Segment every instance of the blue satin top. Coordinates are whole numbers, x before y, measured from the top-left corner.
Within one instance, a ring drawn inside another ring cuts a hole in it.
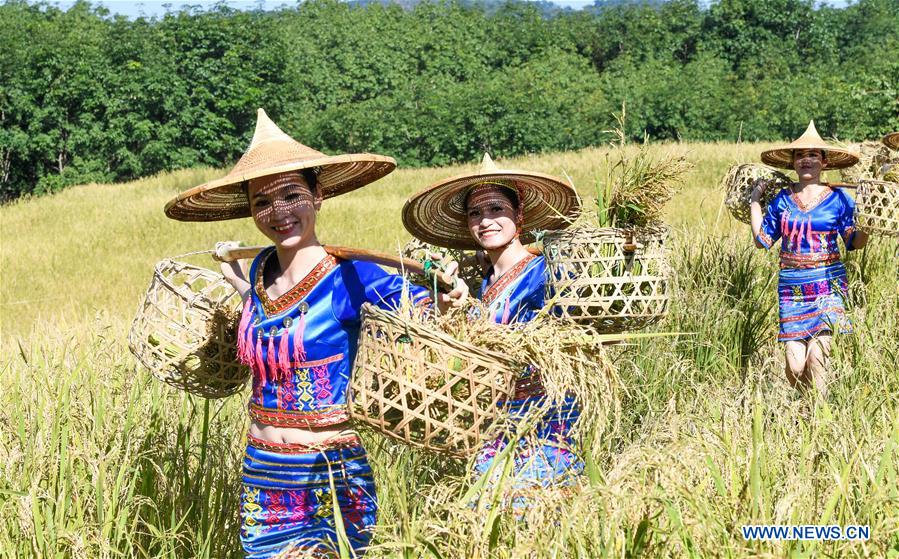
[[[244,309],[239,329],[238,358],[251,367],[253,374],[253,389],[249,404],[250,417],[261,423],[285,427],[318,427],[337,424],[347,420],[346,394],[359,332],[361,305],[367,302],[389,309],[397,307],[406,292],[418,303],[429,301],[427,289],[408,283],[402,276],[390,274],[375,264],[361,261],[340,260],[328,255],[299,283],[277,299],[270,300],[264,288],[263,271],[266,261],[275,254],[274,246],[259,253],[251,265],[250,276],[254,284]]]
[[[479,294],[479,298],[486,304],[495,322],[502,324],[509,324],[517,322],[527,322],[533,319],[540,309],[544,308],[544,297],[546,266],[544,256],[529,255],[489,286],[489,275],[483,280]]]
[[[757,240],[765,247],[770,248],[778,239],[782,239],[780,253],[781,269],[804,269],[824,267],[841,261],[837,238],[841,237],[848,250],[853,250],[852,245],[855,231],[853,218],[855,205],[854,200],[839,188],[826,191],[819,198],[805,206],[790,190],[784,188],[769,203]]]

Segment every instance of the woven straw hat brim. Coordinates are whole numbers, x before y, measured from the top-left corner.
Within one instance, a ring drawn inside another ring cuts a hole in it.
[[[230,173],[223,178],[208,182],[183,192],[165,205],[165,214],[170,218],[182,221],[215,221],[247,217],[251,215],[247,196],[242,186],[244,181],[291,171],[314,168],[319,168],[317,175],[319,191],[323,199],[329,198],[352,191],[384,177],[395,169],[396,163],[393,158],[374,154],[345,154],[334,156],[327,156],[283,163],[245,173]]]
[[[832,147],[825,144],[817,145],[804,145],[800,147],[793,148],[787,147],[770,150],[762,153],[761,158],[762,162],[771,166],[791,170],[793,170],[793,151],[797,149],[819,149],[824,152],[827,165],[825,169],[832,170],[846,168],[855,165],[858,161],[858,156],[850,151],[839,148]]]
[[[897,131],[886,135],[881,141],[892,150],[899,150],[899,131]]]
[[[423,241],[434,245],[452,249],[475,250],[482,248],[472,236],[468,228],[467,213],[465,209],[465,196],[471,188],[480,184],[493,181],[514,184],[518,189],[523,207],[523,222],[520,228],[520,240],[524,245],[536,241],[535,233],[544,230],[558,230],[567,228],[580,211],[580,202],[576,192],[571,186],[550,175],[533,172],[504,170],[494,173],[480,173],[463,175],[444,180],[434,184],[409,198],[402,209],[403,224],[412,235]]]
[[[825,155],[827,169],[840,169],[854,166],[858,161],[859,155],[849,150],[829,145],[822,139],[816,129],[812,120],[801,137],[785,146],[766,151],[761,154],[761,160],[770,166],[793,170],[793,151],[798,150],[817,149],[822,151]]]

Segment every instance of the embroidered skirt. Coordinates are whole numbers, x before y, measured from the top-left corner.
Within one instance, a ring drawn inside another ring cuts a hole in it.
[[[371,537],[370,529],[376,522],[377,503],[371,469],[357,435],[353,434],[330,442],[326,447],[314,449],[307,446],[271,443],[250,436],[244,460],[240,512],[242,521],[241,538],[248,559],[270,558],[290,550],[317,550],[324,553],[338,549],[333,515],[335,506],[339,508],[348,540],[358,555],[363,553]],[[330,479],[333,479],[334,490],[332,494]]]
[[[578,419],[580,410],[574,399],[568,396],[562,404],[550,407],[539,421],[533,433],[516,441],[517,447],[513,452],[513,463],[514,488],[522,490],[569,484],[584,470],[584,462],[576,452],[576,444],[570,434],[573,425]],[[516,398],[508,403],[512,430],[532,410],[544,404],[545,396],[539,378],[524,376],[516,382]],[[502,435],[484,445],[476,459],[475,471],[479,476],[486,473],[496,457],[509,443],[508,436]],[[493,475],[498,476],[501,472],[494,470]]]
[[[819,333],[840,331],[845,334],[853,331],[845,310],[845,301],[848,290],[846,271],[842,261],[826,266],[805,269],[781,268],[779,279],[779,302],[780,330],[778,338],[782,342],[808,339]]]

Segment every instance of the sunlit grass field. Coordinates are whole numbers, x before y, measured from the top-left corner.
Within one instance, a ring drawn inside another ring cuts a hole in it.
[[[731,163],[756,161],[762,144],[671,144],[652,147],[655,152],[686,153],[695,167],[668,208],[675,290],[669,317],[655,328],[684,335],[642,340],[613,353],[623,385],[621,423],[594,438],[598,456],[576,492],[561,497],[550,490],[520,519],[508,511],[469,506],[467,464],[408,450],[366,434],[382,507],[372,557],[899,557],[899,258],[895,239],[874,238],[866,250],[847,255],[855,335],[836,338],[830,395],[825,401],[794,392],[784,379],[781,348],[776,342],[776,255],[753,249],[747,226],[732,220],[724,208],[717,182]],[[124,184],[78,186],[54,196],[20,201],[0,208],[0,328],[0,555],[7,557],[240,557],[237,505],[246,419],[244,394],[215,402],[187,396],[155,380],[134,361],[124,339],[158,260],[234,239],[257,245],[265,241],[249,219],[196,225],[167,220],[162,205],[178,191],[223,174],[221,170],[196,168]],[[474,164],[450,168],[401,170],[366,188],[326,202],[318,219],[319,238],[326,243],[393,251],[409,239],[399,220],[404,198],[436,180],[476,168]],[[602,175],[608,149],[588,150],[499,161],[501,166],[570,175],[589,208],[596,177]],[[739,531],[743,524],[870,525],[868,542],[747,542]]]

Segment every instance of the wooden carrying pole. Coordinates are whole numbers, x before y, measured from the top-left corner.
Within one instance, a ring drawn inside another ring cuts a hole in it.
[[[453,289],[455,282],[455,278],[435,268],[427,268],[421,263],[416,260],[381,252],[355,248],[329,245],[322,245],[326,252],[331,255],[341,259],[348,259],[365,261],[430,277],[436,277],[438,286],[448,291]],[[266,247],[259,246],[251,247],[231,247],[223,246],[213,251],[213,259],[222,262],[231,262],[243,259],[252,259]]]

